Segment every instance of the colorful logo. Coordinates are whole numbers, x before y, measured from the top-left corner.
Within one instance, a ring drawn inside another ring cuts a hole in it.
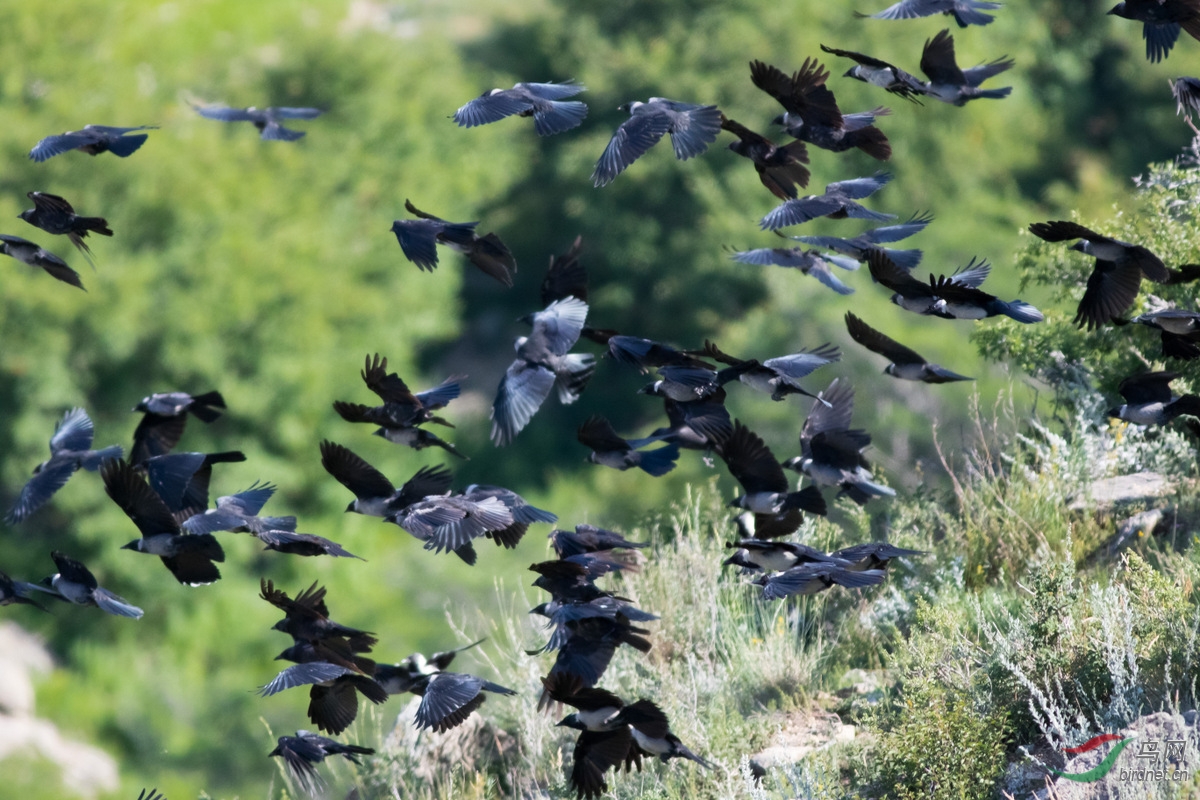
[[[1117,741],[1116,745],[1097,766],[1083,773],[1068,773],[1060,771],[1051,767],[1046,767],[1049,771],[1057,776],[1076,782],[1093,782],[1101,779],[1109,773],[1122,750],[1136,737],[1136,733],[1129,736],[1124,736],[1116,734],[1104,734],[1094,737],[1081,745],[1070,748],[1064,748],[1063,752],[1068,754],[1075,755],[1091,751],[1108,742]]]

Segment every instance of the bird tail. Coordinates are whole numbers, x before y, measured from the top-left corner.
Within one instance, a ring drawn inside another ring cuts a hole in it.
[[[110,237],[114,235],[113,231],[109,228],[106,219],[98,217],[76,217],[75,224],[87,231]]]
[[[981,89],[969,96],[973,98],[1000,99],[1009,96],[1012,91],[1012,86],[993,89]]]
[[[874,497],[895,496],[896,492],[889,487],[874,483],[863,478],[855,482],[843,484],[839,495],[846,495],[859,505],[864,505]]]
[[[138,150],[148,138],[148,134],[135,134],[116,137],[109,142],[108,147],[109,151],[115,155],[122,158],[127,157]]]
[[[123,454],[123,448],[117,444],[103,449],[91,452],[89,455],[82,459],[80,464],[82,468],[93,472],[97,470],[105,460],[121,458]]]
[[[992,313],[1005,315],[1021,323],[1027,324],[1044,321],[1044,315],[1034,306],[1019,300],[1008,302],[995,300],[989,309]]]
[[[965,28],[972,24],[977,25],[987,25],[995,19],[993,15],[984,14],[974,8],[956,8],[953,13],[955,20],[960,28]],[[997,4],[989,3],[978,3],[977,6],[981,8],[995,8]]]
[[[585,103],[577,101],[550,101],[548,109],[534,114],[535,132],[540,136],[547,136],[563,132],[579,126],[587,115],[588,109]]]
[[[868,155],[878,160],[885,161],[890,159],[892,152],[890,144],[885,134],[879,129],[872,126],[845,134],[844,141],[852,147],[856,147]]]
[[[438,446],[445,450],[449,453],[464,460],[469,460],[469,458],[463,454],[452,444],[442,439],[431,432],[421,428],[418,434],[417,444],[413,446],[415,450],[430,446]]]
[[[671,471],[675,466],[680,454],[678,444],[672,443],[658,449],[639,453],[640,459],[638,465],[643,471],[654,477],[659,477]]]
[[[222,411],[217,409],[225,409],[227,405],[218,391],[213,391],[193,397],[193,402],[189,409],[191,413],[203,422],[210,423],[214,421],[221,415]]]
[[[826,501],[820,491],[814,486],[810,485],[804,489],[788,495],[783,507],[785,510],[798,509],[822,516],[826,515],[827,511]]]
[[[592,354],[569,354],[563,357],[562,366],[556,376],[555,387],[560,403],[566,406],[575,402],[593,375],[595,368],[595,360]]]

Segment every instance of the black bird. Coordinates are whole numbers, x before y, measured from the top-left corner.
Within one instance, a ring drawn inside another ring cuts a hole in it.
[[[1183,116],[1195,134],[1200,137],[1200,129],[1192,119],[1193,115],[1200,113],[1200,78],[1190,77],[1181,77],[1173,81],[1169,81],[1173,97],[1177,103],[1177,115]]]
[[[895,558],[920,555],[925,555],[924,551],[902,548],[883,542],[868,542],[843,548],[831,554],[831,558],[836,558],[849,563],[849,570],[856,571],[886,570],[891,560]]]
[[[142,464],[149,458],[169,453],[182,437],[188,412],[205,423],[214,422],[226,407],[225,402],[219,392],[213,391],[194,396],[183,392],[156,393],[143,398],[132,410],[142,412],[143,416],[134,432],[130,463],[135,466]]]
[[[1074,222],[1062,220],[1030,224],[1029,231],[1045,241],[1055,242],[1079,240],[1069,248],[1094,257],[1096,261],[1074,319],[1075,324],[1090,331],[1118,317],[1131,306],[1139,291],[1142,277],[1161,283],[1171,281],[1172,275],[1160,258],[1145,247],[1107,237]]]
[[[181,526],[190,533],[201,534],[223,531],[247,532],[256,534],[267,531],[294,531],[297,523],[295,516],[269,517],[260,517],[259,512],[276,491],[277,486],[255,482],[247,490],[231,495],[218,497],[215,508],[203,510],[184,521]]]
[[[572,83],[541,83],[519,82],[511,89],[493,89],[468,102],[457,110],[453,118],[459,126],[468,128],[490,123],[514,115],[534,118],[535,130],[539,136],[547,136],[567,131],[580,125],[589,111],[585,103],[566,99],[585,91],[585,87]]]
[[[869,470],[870,466],[861,453],[870,443],[870,436],[865,431],[849,429],[853,413],[854,391],[850,385],[835,379],[813,404],[800,435],[802,455],[788,460],[782,466],[808,475],[818,485],[839,487],[839,495],[847,495],[859,505],[864,505],[873,497],[894,496],[895,490],[874,482]]]
[[[618,107],[632,116],[618,127],[596,165],[592,177],[595,187],[607,185],[666,134],[670,134],[676,158],[681,161],[702,154],[720,133],[722,114],[715,105],[699,105],[680,102],[652,96],[647,102],[631,102]]]
[[[411,220],[395,220],[391,229],[396,236],[405,256],[423,271],[433,271],[439,263],[435,245],[441,244],[463,254],[484,273],[511,288],[517,268],[514,256],[493,231],[481,237],[474,232],[478,222],[452,223],[419,210],[407,199],[404,208],[419,219]]]
[[[589,463],[611,467],[622,471],[636,467],[656,478],[674,469],[679,456],[679,448],[673,442],[654,450],[643,451],[636,448],[649,443],[644,440],[631,442],[617,435],[610,422],[601,415],[592,415],[577,429],[577,438],[579,442],[592,450],[587,459]]]
[[[971,25],[988,25],[994,20],[994,16],[981,12],[987,10],[993,10],[1003,7],[1001,3],[982,0],[901,0],[880,12],[868,15],[855,12],[855,17],[894,20],[919,18],[933,15],[938,13],[953,16],[959,27],[965,28]]]
[[[1184,309],[1168,308],[1136,316],[1129,321],[1160,330],[1161,336],[1162,356],[1184,360],[1200,359],[1200,312],[1191,311]]]
[[[843,115],[826,83],[830,73],[818,62],[811,58],[805,60],[800,70],[789,76],[777,68],[756,60],[750,63],[752,82],[760,89],[768,93],[784,106],[785,113],[775,118],[774,123],[783,126],[788,134],[815,146],[835,152],[858,148],[877,160],[889,160],[891,153],[890,144],[883,132],[873,125],[876,117],[891,114],[890,110],[880,107],[868,112]]]
[[[515,342],[516,355],[499,384],[491,415],[493,420],[491,439],[498,446],[507,445],[528,423],[553,390],[557,391],[559,402],[565,405],[575,402],[595,371],[595,358],[589,354],[568,353],[578,340],[588,312],[588,304],[577,298],[569,297],[554,302],[541,311],[527,316],[524,320],[533,324],[530,336],[517,338]]]
[[[605,356],[634,367],[644,374],[651,368],[676,367],[714,371],[713,365],[697,358],[688,352],[679,350],[669,345],[647,339],[624,335],[613,335],[605,342],[608,349]]]
[[[833,272],[831,264],[846,270],[857,270],[860,265],[858,261],[844,256],[824,254],[816,249],[792,248],[760,248],[748,251],[738,251],[733,253],[731,258],[740,263],[765,266],[770,265],[796,269],[802,274],[813,277],[829,288],[840,294],[847,295],[856,291],[842,282]]]
[[[914,76],[885,61],[857,52],[834,48],[822,44],[821,48],[824,52],[853,60],[858,63],[843,75],[877,86],[920,105],[919,96],[928,93],[926,85]]]
[[[217,463],[237,463],[246,461],[245,454],[238,450],[207,454],[197,452],[168,454],[147,459],[138,467],[146,472],[150,485],[173,513],[185,512],[188,517],[207,510],[209,499],[208,494],[213,465]]]
[[[562,559],[581,554],[608,551],[619,548],[641,549],[649,546],[649,542],[634,542],[626,539],[620,534],[585,524],[576,524],[574,532],[555,530],[548,537],[557,556]]]
[[[1107,415],[1140,425],[1164,425],[1180,415],[1200,416],[1200,397],[1192,393],[1174,397],[1168,385],[1180,375],[1175,372],[1151,372],[1124,378],[1117,389],[1126,402],[1109,410]]]
[[[536,523],[555,523],[558,519],[557,515],[529,504],[518,494],[504,487],[489,485],[471,484],[463,491],[462,496],[469,501],[480,503],[493,497],[507,507],[512,517],[512,523],[503,529],[486,531],[484,535],[493,540],[496,545],[511,549],[515,548],[528,530],[529,526]]]
[[[0,254],[7,255],[32,267],[42,269],[53,278],[84,290],[79,274],[56,255],[45,250],[36,244],[20,237],[0,233]]]
[[[36,191],[27,192],[27,197],[33,201],[35,207],[21,212],[19,218],[51,234],[66,235],[72,244],[90,259],[91,250],[83,239],[91,232],[110,237],[114,235],[106,220],[100,217],[85,217],[77,215],[70,203],[60,196]]]
[[[36,162],[42,162],[54,156],[76,149],[93,156],[108,151],[119,157],[128,157],[142,146],[148,137],[147,134],[134,134],[135,131],[158,129],[156,126],[116,127],[89,124],[81,130],[48,136],[40,140],[30,151],[29,157]]]
[[[1005,57],[965,70],[959,68],[956,61],[953,38],[948,29],[943,29],[932,39],[926,41],[920,64],[921,69],[930,80],[925,86],[926,94],[946,103],[962,107],[970,100],[982,98],[997,99],[1006,97],[1012,92],[1012,87],[985,90],[978,88],[983,81],[1011,68],[1015,62]]]
[[[46,611],[44,607],[30,598],[30,591],[45,591],[43,587],[33,584],[14,580],[4,572],[0,570],[0,606],[19,604],[30,605]]]
[[[269,757],[281,756],[289,774],[300,787],[314,797],[324,789],[324,783],[314,767],[328,756],[339,755],[356,764],[361,764],[357,756],[374,754],[374,749],[355,745],[342,744],[334,740],[303,730],[298,730],[295,736],[283,736],[278,739],[277,747],[269,753]]]
[[[797,140],[785,145],[777,145],[766,137],[721,114],[721,127],[737,137],[738,141],[730,143],[729,149],[753,162],[761,183],[779,199],[784,200],[797,197],[796,186],[807,187],[811,172],[804,166],[810,161],[804,141]]]
[[[1155,64],[1165,58],[1174,46],[1181,29],[1200,41],[1200,0],[1127,0],[1119,3],[1106,13],[1143,23],[1143,37],[1146,42],[1146,58]]]
[[[735,549],[735,554],[723,562],[723,566],[738,566],[751,571],[774,572],[783,571],[802,564],[839,564],[846,567],[849,565],[810,546],[791,542],[779,541],[775,539],[742,538],[734,542],[726,542],[726,549]]]
[[[42,580],[42,585],[52,588],[52,594],[62,599],[78,605],[93,606],[114,615],[138,619],[142,617],[144,612],[110,591],[99,586],[97,580],[84,564],[65,555],[57,550],[50,554],[59,572]]]
[[[223,562],[225,555],[220,545],[211,533],[192,534],[185,531],[165,503],[146,482],[136,469],[122,459],[112,459],[105,462],[100,471],[107,493],[135,524],[142,536],[121,548],[158,556],[179,582],[190,586],[205,585],[219,580],[221,576],[215,562]]]
[[[910,271],[918,265],[923,255],[920,249],[901,250],[879,247],[881,244],[899,241],[923,230],[933,218],[930,214],[914,214],[907,222],[875,228],[850,239],[826,236],[794,236],[788,237],[802,243],[831,250],[865,264],[869,252],[876,249],[881,250],[899,267]],[[825,255],[826,259],[846,268],[842,262]]]
[[[1002,314],[1026,325],[1041,321],[1045,318],[1038,309],[1020,300],[1004,301],[978,288],[990,271],[989,263],[972,261],[950,277],[929,275],[928,283],[921,282],[892,262],[880,251],[868,252],[868,265],[872,276],[876,281],[894,292],[892,302],[914,313],[936,316],[947,319],[981,319]]]
[[[652,387],[643,388],[640,392],[664,397],[664,404],[669,426],[658,428],[650,434],[651,438],[674,443],[683,448],[710,452],[732,433],[732,420],[725,406],[726,391],[720,387],[703,398],[689,402],[679,402],[656,392]],[[706,455],[706,464],[712,465]]]
[[[755,580],[755,584],[763,587],[763,597],[767,600],[781,599],[793,595],[808,595],[815,594],[837,585],[849,588],[860,588],[881,583],[886,574],[881,570],[854,570],[842,565],[821,563],[819,564],[803,564],[775,574],[765,575]]]
[[[437,445],[459,458],[467,459],[455,447],[434,434],[419,427],[428,422],[454,428],[451,423],[433,413],[460,395],[459,377],[452,376],[436,387],[414,394],[396,373],[387,373],[387,359],[377,354],[366,356],[364,369],[360,373],[367,386],[383,400],[383,405],[373,407],[336,400],[332,406],[342,418],[350,422],[375,424],[381,427],[374,433],[392,442],[408,446],[418,450]]]
[[[729,506],[748,510],[755,515],[755,533],[762,538],[775,538],[791,534],[798,529],[803,519],[802,511],[824,516],[826,512],[826,502],[816,486],[810,486],[801,491],[789,492],[789,483],[782,467],[761,438],[737,420],[729,438],[721,444],[720,453],[730,472],[746,492],[728,502]]]
[[[449,491],[452,480],[452,473],[443,466],[422,468],[399,489],[370,464],[344,446],[324,440],[321,444],[322,464],[331,475],[354,494],[356,499],[349,504],[344,511],[379,517],[389,516],[430,495],[442,495]]]
[[[431,729],[437,732],[443,732],[462,724],[486,699],[484,691],[511,696],[516,695],[515,691],[472,675],[445,671],[457,653],[478,645],[481,641],[445,652],[436,653],[429,659],[417,652],[396,665],[377,665],[374,677],[389,694],[412,693],[422,698],[416,713],[416,724],[419,729]]]
[[[260,597],[284,612],[286,617],[274,624],[273,629],[289,634],[298,643],[320,645],[319,650],[338,652],[347,656],[344,665],[357,667],[360,663],[351,658],[352,654],[368,652],[378,642],[373,633],[338,624],[329,618],[329,611],[325,601],[326,589],[315,582],[292,599],[284,592],[275,588],[271,580],[262,579],[260,583]]]
[[[603,675],[612,659],[618,646],[624,643],[646,654],[651,648],[651,644],[645,636],[649,631],[632,625],[626,620],[604,616],[594,616],[565,622],[565,641],[557,652],[556,660],[550,671],[551,676],[564,673],[578,677],[585,687],[595,686]]]
[[[827,216],[835,219],[850,218],[877,220],[894,219],[896,215],[871,211],[855,201],[868,197],[892,180],[891,173],[880,172],[872,176],[829,183],[823,194],[788,200],[778,206],[760,221],[760,229],[773,230],[804,223],[817,218]]]
[[[491,496],[477,500],[461,495],[429,496],[385,517],[387,521],[393,522],[424,543],[424,548],[439,553],[451,550],[469,565],[474,565],[477,555],[472,544],[474,539],[504,531],[515,523],[513,513],[501,499]]]
[[[207,106],[193,105],[192,108],[201,116],[209,119],[227,122],[247,121],[252,123],[259,132],[263,140],[295,141],[305,136],[306,132],[289,129],[283,126],[280,121],[288,119],[314,119],[323,113],[321,109],[305,107],[234,108],[222,105],[213,105]]]
[[[18,499],[5,518],[10,525],[22,521],[47,502],[69,479],[80,468],[95,472],[106,459],[119,458],[123,453],[122,447],[115,445],[99,450],[90,450],[94,436],[94,425],[84,409],[74,408],[67,412],[58,423],[49,444],[51,457],[34,468],[34,475],[23,488]]]
[[[848,331],[854,340],[868,349],[893,361],[885,368],[884,373],[900,379],[928,383],[943,383],[975,379],[954,373],[936,364],[930,363],[914,351],[869,326],[851,312],[846,312],[845,319]]]
[[[817,347],[782,356],[771,358],[761,362],[754,359],[742,360],[726,354],[712,341],[706,339],[704,348],[698,353],[730,366],[717,374],[717,382],[723,386],[732,381],[736,380],[752,389],[770,395],[772,400],[780,401],[792,394],[800,394],[810,397],[817,397],[802,387],[798,381],[825,365],[839,361],[842,355],[837,347],[827,343]]]
[[[257,691],[260,696],[270,696],[291,688],[310,686],[310,703],[307,711],[310,721],[322,731],[336,735],[345,730],[357,716],[357,694],[376,704],[385,702],[390,694],[371,675],[363,674],[356,669],[320,660],[307,660],[318,657],[315,652],[302,650],[293,647],[276,658],[299,661],[295,664],[283,670],[267,684]]]

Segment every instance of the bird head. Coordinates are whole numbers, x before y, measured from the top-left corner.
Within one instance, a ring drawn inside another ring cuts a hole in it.
[[[582,731],[587,730],[587,726],[581,721],[580,721],[577,713],[572,713],[556,724],[556,727],[567,727]]]
[[[747,568],[758,568],[746,559],[746,551],[740,548],[735,554],[722,562],[722,566],[735,566]]]
[[[149,403],[152,397],[148,396],[140,401],[133,409],[133,411],[148,412],[149,410]]]
[[[896,375],[896,366],[894,363],[890,363],[883,369],[883,374],[892,375]]]
[[[358,513],[356,506],[357,500],[355,501],[351,501],[347,506],[344,511],[344,513]]]
[[[19,219],[29,222],[31,222],[31,219],[35,213],[35,209],[29,209],[23,211],[17,215]]]
[[[1125,18],[1131,18],[1126,8],[1126,2],[1120,2],[1106,13],[1109,15],[1114,15]]]
[[[122,546],[120,549],[127,549],[136,551],[140,550],[139,544],[140,546],[141,539],[136,539]]]
[[[548,616],[547,611],[548,603],[541,603],[533,608],[527,613],[532,614],[537,614],[543,616]]]

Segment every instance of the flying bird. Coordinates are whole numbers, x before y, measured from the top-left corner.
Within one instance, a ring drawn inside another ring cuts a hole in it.
[[[498,446],[506,446],[526,426],[553,390],[557,391],[559,402],[565,405],[575,402],[595,371],[595,358],[589,354],[568,353],[578,340],[588,312],[588,304],[577,298],[569,297],[554,302],[541,311],[527,316],[525,320],[532,324],[532,333],[515,340],[516,359],[511,363],[499,384],[491,415],[493,420],[491,439]]]
[[[781,599],[792,595],[812,595],[838,585],[850,588],[863,588],[881,583],[885,576],[882,570],[853,570],[835,563],[814,563],[799,565],[775,574],[765,574],[753,582],[762,587],[763,598],[767,600]]]
[[[1004,301],[978,288],[990,271],[989,263],[974,260],[951,276],[931,274],[927,283],[922,282],[897,266],[880,251],[868,252],[868,263],[873,279],[893,291],[892,302],[914,313],[950,319],[981,319],[1002,314],[1026,325],[1041,321],[1045,318],[1038,309],[1020,300]]]
[[[890,144],[883,132],[874,126],[876,117],[891,114],[890,110],[880,107],[868,112],[843,115],[831,90],[825,85],[830,73],[815,59],[805,59],[800,70],[789,76],[779,69],[757,60],[750,62],[752,80],[755,86],[771,95],[784,107],[785,113],[776,117],[773,122],[784,127],[788,134],[815,146],[835,152],[858,148],[877,160],[889,160],[891,153]]]
[[[871,436],[864,431],[850,429],[854,400],[853,387],[836,378],[813,404],[800,435],[802,455],[785,461],[783,466],[805,474],[820,486],[838,486],[840,495],[847,495],[859,505],[864,505],[873,497],[894,496],[896,491],[873,480],[869,464],[861,452],[870,444]]]
[[[133,466],[121,459],[112,459],[105,462],[100,471],[108,495],[130,518],[142,535],[122,548],[158,556],[179,582],[191,586],[210,584],[220,579],[220,572],[214,562],[224,562],[225,554],[216,538],[207,532],[195,535],[185,531],[167,506]]]
[[[53,595],[74,604],[97,607],[110,614],[137,619],[143,616],[143,610],[129,603],[120,597],[99,585],[96,579],[83,563],[54,550],[51,555],[59,572],[42,580],[43,586],[51,587]]]
[[[788,200],[778,206],[760,221],[760,228],[764,230],[777,230],[784,227],[801,224],[820,217],[880,220],[894,219],[896,215],[871,211],[855,201],[869,197],[893,179],[888,172],[879,172],[872,176],[840,181],[828,184],[823,194]]]
[[[1169,384],[1180,376],[1175,372],[1151,372],[1124,378],[1117,389],[1126,402],[1109,410],[1107,415],[1140,425],[1163,425],[1181,415],[1200,416],[1200,396],[1193,394],[1173,396]]]
[[[811,172],[803,165],[810,163],[805,143],[799,139],[785,145],[777,145],[766,137],[721,114],[721,128],[735,135],[739,140],[728,145],[730,150],[752,161],[762,184],[777,197],[782,200],[798,196],[796,186],[807,187]]]
[[[393,522],[424,543],[424,548],[439,553],[451,550],[469,565],[474,565],[477,555],[472,543],[474,539],[506,530],[515,523],[512,511],[502,500],[494,496],[488,496],[477,500],[463,495],[429,496],[385,517],[387,521]]]
[[[884,356],[892,361],[884,370],[884,373],[900,379],[934,384],[961,381],[974,380],[927,361],[914,351],[869,326],[851,312],[846,312],[845,319],[848,331],[854,340],[873,352]]]
[[[780,464],[760,437],[740,422],[736,420],[731,436],[721,444],[719,453],[733,476],[743,488],[745,493],[728,502],[729,507],[744,509],[754,514],[756,534],[763,538],[776,538],[796,532],[803,520],[802,510],[821,516],[826,515],[826,503],[819,490],[814,485],[799,491],[790,491],[789,482]]]
[[[514,549],[528,530],[529,526],[536,523],[555,523],[558,519],[557,515],[531,505],[515,492],[503,487],[492,485],[471,484],[462,492],[462,497],[473,502],[481,503],[493,497],[509,509],[513,521],[508,527],[498,530],[486,531],[484,535],[493,540],[497,546]]]
[[[96,125],[87,125],[82,130],[47,136],[39,141],[30,151],[29,157],[36,162],[42,162],[54,156],[76,149],[93,156],[108,151],[119,157],[128,157],[142,146],[148,137],[147,134],[137,134],[132,132],[157,129],[157,126],[118,127]]]
[[[147,459],[137,466],[145,472],[151,487],[173,513],[183,513],[189,516],[202,512],[207,508],[209,500],[208,492],[211,479],[213,465],[219,463],[237,463],[246,461],[246,455],[238,450],[207,454],[198,452],[168,454]]]
[[[860,265],[857,260],[843,256],[826,254],[814,249],[793,248],[761,248],[748,251],[737,251],[732,253],[731,258],[740,263],[765,266],[777,266],[794,269],[805,275],[813,277],[829,288],[842,295],[854,293],[854,289],[843,283],[834,273],[831,267],[835,265],[845,270],[857,270]]]
[[[270,752],[268,757],[281,757],[288,773],[297,784],[311,796],[316,797],[324,788],[324,783],[317,772],[315,765],[321,762],[328,756],[339,755],[356,764],[361,764],[357,756],[374,754],[374,749],[356,745],[342,744],[332,739],[314,734],[305,730],[298,730],[295,736],[285,736],[279,737],[276,748]]]
[[[0,234],[0,254],[7,255],[32,267],[42,269],[53,278],[84,290],[79,274],[58,256],[45,250],[31,241],[12,235]]]
[[[964,70],[959,68],[956,61],[953,38],[948,29],[943,29],[932,39],[926,40],[920,64],[921,69],[929,79],[925,87],[926,94],[946,103],[961,107],[971,100],[982,98],[997,99],[1006,97],[1012,92],[1012,86],[995,89],[979,89],[982,82],[1012,67],[1015,62],[1011,59],[1004,57]]]
[[[1060,220],[1030,224],[1029,231],[1048,242],[1079,240],[1069,248],[1096,258],[1095,264],[1078,307],[1073,323],[1088,330],[1100,327],[1123,314],[1133,303],[1140,289],[1142,277],[1161,283],[1169,282],[1173,276],[1160,258],[1144,246],[1107,237],[1074,222]]]
[[[4,606],[17,604],[30,605],[46,611],[44,607],[32,599],[29,593],[33,591],[46,591],[43,587],[37,585],[15,580],[0,570],[0,606]]]
[[[566,100],[584,91],[585,87],[572,83],[537,83],[519,82],[511,89],[492,89],[459,108],[452,119],[460,126],[469,128],[498,121],[513,115],[534,118],[535,130],[539,136],[547,136],[564,132],[580,125],[587,114],[589,108],[583,102]]]
[[[441,495],[449,492],[452,479],[452,473],[443,466],[422,468],[399,489],[373,466],[344,446],[326,440],[321,443],[322,464],[333,477],[356,496],[344,511],[379,517],[389,516],[430,495]]]
[[[420,270],[433,272],[438,264],[436,245],[441,244],[465,255],[467,259],[487,275],[511,288],[517,265],[514,257],[507,247],[493,231],[481,237],[474,232],[478,222],[452,223],[419,210],[407,199],[404,208],[419,219],[411,220],[395,220],[391,229],[396,236],[406,258],[416,264]]]
[[[1191,360],[1200,358],[1200,312],[1191,311],[1184,309],[1167,308],[1133,317],[1130,322],[1144,325],[1160,331],[1163,356],[1183,360]]]
[[[869,542],[840,549],[829,555],[834,558],[849,564],[848,568],[854,571],[886,570],[891,560],[896,558],[921,555],[925,555],[924,551],[903,548],[884,542]]]
[[[222,105],[212,105],[208,106],[194,105],[191,107],[201,116],[207,119],[229,122],[247,121],[252,123],[259,132],[262,140],[295,141],[305,136],[306,132],[293,130],[283,126],[280,120],[295,119],[313,119],[323,114],[322,109],[303,107],[234,108]]]
[[[1200,0],[1126,0],[1116,4],[1107,14],[1143,23],[1143,37],[1146,42],[1146,56],[1149,61],[1156,63],[1167,57],[1177,41],[1181,29],[1200,41]]]
[[[918,97],[927,93],[927,88],[924,83],[909,73],[889,63],[867,55],[851,51],[828,47],[822,43],[821,48],[824,52],[853,60],[858,64],[846,72],[843,77],[850,77],[877,86],[917,104],[921,104]]]
[[[772,400],[780,401],[790,394],[800,394],[811,397],[817,397],[802,387],[798,381],[825,365],[839,361],[842,356],[838,348],[827,343],[813,348],[759,362],[755,359],[739,359],[723,352],[713,341],[706,340],[703,349],[695,352],[731,366],[717,373],[717,382],[723,386],[735,379],[752,389],[770,395]]]
[[[595,187],[607,185],[669,132],[677,160],[686,160],[703,153],[717,137],[721,128],[722,114],[715,105],[699,105],[652,97],[645,103],[636,101],[624,104],[618,109],[630,113],[630,118],[618,127],[596,165],[592,177]]]
[[[675,468],[679,454],[679,446],[671,443],[657,449],[644,451],[637,448],[650,443],[646,440],[630,441],[617,435],[610,422],[601,415],[592,415],[577,429],[577,438],[579,442],[592,450],[587,459],[589,463],[611,467],[623,471],[635,467],[654,477],[660,477]]]
[[[856,17],[892,20],[922,18],[939,13],[952,16],[960,28],[965,28],[971,25],[988,25],[994,20],[994,16],[981,12],[1001,8],[1001,3],[982,0],[902,0],[881,11],[870,15],[855,12]]]
[[[214,422],[226,407],[225,402],[219,392],[212,391],[194,396],[184,392],[155,393],[144,398],[134,407],[134,411],[142,412],[143,416],[134,432],[130,463],[136,466],[155,456],[165,455],[171,451],[182,437],[188,412],[205,423]]]
[[[51,457],[35,467],[33,476],[22,489],[18,499],[6,516],[6,523],[15,524],[24,520],[48,501],[69,479],[80,468],[95,472],[106,459],[119,458],[123,453],[122,447],[115,445],[99,450],[91,450],[94,436],[94,424],[84,409],[75,408],[68,411],[58,423],[49,443]]]
[[[91,250],[83,239],[91,232],[110,237],[114,235],[106,220],[100,217],[85,217],[77,215],[70,203],[60,196],[36,191],[27,192],[27,197],[33,201],[35,207],[21,212],[19,218],[51,234],[66,235],[71,243],[87,257],[91,259]]]
[[[898,266],[906,270],[911,270],[918,265],[923,255],[920,249],[901,250],[881,247],[878,245],[899,241],[922,231],[934,218],[929,214],[914,214],[907,222],[875,228],[850,239],[827,236],[792,236],[788,238],[816,247],[825,248],[865,264],[869,251],[879,249]],[[841,266],[842,261],[833,261]]]

